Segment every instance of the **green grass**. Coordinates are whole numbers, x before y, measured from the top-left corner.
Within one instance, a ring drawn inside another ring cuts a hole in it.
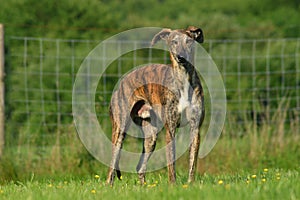
[[[167,175],[165,170],[158,172],[148,174],[147,179],[148,181],[146,185],[140,187],[136,174],[123,174],[123,181],[116,180],[114,187],[105,185],[105,174],[82,178],[70,178],[45,179],[37,180],[33,177],[29,180],[22,182],[10,182],[0,186],[0,199],[53,199],[57,200],[62,199],[231,199],[300,199],[300,183],[299,170],[261,169],[254,172],[241,172],[234,174],[224,174],[216,175],[204,174],[197,177],[195,183],[187,185],[186,182],[187,178],[182,171],[178,173],[177,182],[174,186],[167,183]]]

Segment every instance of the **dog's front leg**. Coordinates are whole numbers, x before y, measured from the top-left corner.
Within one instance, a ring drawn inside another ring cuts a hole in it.
[[[192,124],[191,127],[191,136],[190,143],[191,141],[189,152],[189,173],[188,182],[193,182],[195,178],[195,173],[197,165],[197,160],[200,143],[200,132],[199,127],[192,127]]]
[[[177,107],[173,106],[177,104],[167,104],[171,106],[166,109],[167,110],[165,122],[166,136],[166,155],[167,161],[168,175],[168,179],[170,183],[175,183],[176,181],[175,162],[176,157],[175,138],[176,127],[180,117],[178,113],[179,112],[176,112]]]
[[[189,158],[189,173],[188,182],[193,182],[195,178],[195,173],[197,165],[197,159],[199,150],[200,142],[200,126],[201,126],[204,113],[201,112],[203,112],[200,106],[192,106],[190,112],[191,116],[190,121],[190,139]]]
[[[166,127],[166,155],[167,161],[168,175],[168,179],[170,183],[175,183],[176,181],[175,163],[175,157],[176,153],[175,144],[175,128],[167,126]]]

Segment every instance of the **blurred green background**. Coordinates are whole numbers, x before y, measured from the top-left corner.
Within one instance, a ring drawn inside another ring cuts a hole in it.
[[[300,26],[299,22],[300,14],[300,2],[296,0],[246,0],[242,1],[236,0],[219,1],[213,0],[192,0],[187,2],[179,0],[151,0],[147,1],[121,0],[102,1],[100,0],[75,1],[65,0],[41,1],[33,0],[14,0],[10,1],[1,1],[0,19],[6,26],[6,34],[10,35],[61,38],[102,39],[121,31],[137,27],[147,26],[181,28],[191,24],[201,26],[209,39],[244,38],[263,38],[270,37],[274,38],[283,37],[298,37],[300,33]]]
[[[0,161],[0,181],[28,178],[35,174],[42,176],[84,175],[99,172],[105,174],[106,169],[85,150],[77,136],[72,120],[71,106],[72,87],[76,73],[81,63],[90,51],[101,41],[121,31],[139,27],[157,27],[182,28],[192,25],[201,27],[204,31],[206,42],[202,45],[211,55],[222,73],[227,90],[228,114],[222,137],[210,155],[204,159],[199,160],[198,171],[212,173],[231,172],[237,170],[249,170],[262,166],[281,168],[299,168],[299,121],[300,51],[300,2],[296,0],[236,0],[218,1],[206,0],[202,1],[158,0],[141,1],[125,0],[102,1],[98,0],[55,0],[51,1],[21,0],[2,1],[0,5],[0,21],[5,27],[5,82],[6,86],[5,123],[5,144],[4,153]],[[95,99],[99,120],[108,133],[111,125],[107,116],[108,111],[107,107],[111,92],[121,75],[133,67],[147,62],[148,51],[138,51],[127,54],[113,63],[107,71],[105,78],[101,79]],[[151,53],[156,61],[169,63],[167,52],[155,51]],[[178,162],[179,169],[186,169],[186,161],[182,159]],[[129,137],[127,143],[138,142]],[[135,148],[140,145],[131,145]]]

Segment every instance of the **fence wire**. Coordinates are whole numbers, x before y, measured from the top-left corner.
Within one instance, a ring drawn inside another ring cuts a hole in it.
[[[21,132],[26,132],[27,137],[38,135],[53,137],[53,133],[68,131],[72,125],[72,88],[76,75],[81,63],[88,54],[100,41],[88,40],[74,40],[20,37],[9,37],[6,45],[8,50],[6,56],[6,112],[7,116],[6,123],[7,134],[17,135]],[[300,98],[300,38],[290,39],[284,39],[218,40],[208,40],[202,45],[212,57],[221,72],[225,85],[227,96],[227,123],[241,125],[250,121],[257,123],[264,121],[271,123],[272,117],[279,112],[287,112],[286,123],[297,120],[299,124]],[[136,51],[123,56],[112,64],[101,79],[95,96],[96,108],[98,112],[99,120],[108,123],[108,107],[111,94],[115,85],[121,76],[129,70],[139,65],[149,62],[169,63],[168,52],[148,50],[147,52]],[[120,41],[119,47],[125,44]]]

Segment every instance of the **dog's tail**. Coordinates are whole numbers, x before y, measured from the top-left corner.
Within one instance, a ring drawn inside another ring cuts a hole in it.
[[[121,172],[118,168],[116,171],[118,179],[121,180],[122,180]]]

